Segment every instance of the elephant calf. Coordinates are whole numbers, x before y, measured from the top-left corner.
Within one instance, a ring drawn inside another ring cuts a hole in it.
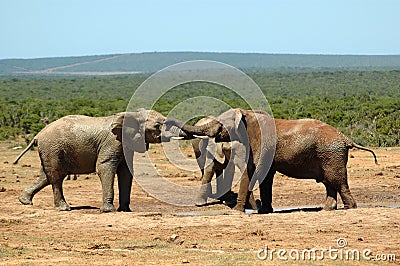
[[[103,198],[103,204],[100,210],[104,212],[115,211],[113,203],[114,193],[113,189],[115,173],[118,177],[119,199],[119,211],[129,211],[132,176],[133,152],[146,152],[148,143],[158,143],[162,141],[168,141],[172,134],[164,130],[163,124],[165,117],[156,112],[142,109],[137,112],[125,112],[106,117],[90,117],[79,115],[72,115],[61,118],[48,125],[37,134],[33,140],[14,162],[14,164],[34,145],[38,145],[38,151],[41,162],[40,174],[37,180],[29,186],[20,194],[19,199],[22,204],[32,204],[32,200],[35,194],[48,185],[52,184],[55,206],[62,210],[71,210],[63,195],[62,183],[65,177],[70,174],[85,174],[97,172],[102,184]]]
[[[216,196],[219,200],[224,201],[229,206],[236,204],[236,199],[237,195],[231,191],[234,167],[231,163],[228,168],[228,163],[231,157],[231,150],[232,146],[230,142],[215,143],[213,139],[207,138],[201,139],[197,138],[192,141],[192,145],[196,159],[202,174],[201,179],[202,183],[199,194],[196,199],[196,206],[204,206],[207,202],[207,198]],[[211,195],[211,185],[210,187],[211,180],[215,173],[216,174],[217,190],[215,194]],[[211,118],[206,117],[199,120],[195,125],[199,126],[210,122]],[[214,148],[214,150],[209,150]]]

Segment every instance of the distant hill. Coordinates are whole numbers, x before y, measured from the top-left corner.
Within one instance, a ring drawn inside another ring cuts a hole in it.
[[[267,71],[320,71],[326,69],[387,70],[400,70],[400,55],[301,55],[279,54],[241,53],[220,53],[198,52],[153,52],[151,53],[140,53],[71,57],[42,58],[36,59],[6,59],[0,60],[0,75],[108,75],[123,74],[152,73],[173,64],[190,60],[212,60],[222,62],[236,67],[245,71],[255,71],[255,69],[263,69]]]

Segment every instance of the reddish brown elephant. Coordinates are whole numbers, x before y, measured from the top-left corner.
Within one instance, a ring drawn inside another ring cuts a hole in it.
[[[337,209],[337,192],[341,196],[345,209],[358,207],[348,187],[347,173],[348,149],[357,148],[370,151],[377,162],[375,153],[371,150],[358,145],[332,126],[315,119],[286,120],[280,119],[273,119],[267,114],[259,111],[255,112],[238,109],[231,109],[221,115],[216,119],[205,125],[199,126],[189,126],[184,124],[173,123],[189,134],[215,137],[215,142],[231,141],[232,137],[237,139],[235,135],[237,131],[236,126],[241,120],[245,126],[249,143],[249,158],[246,171],[249,178],[242,178],[238,200],[238,204],[235,208],[243,211],[245,199],[249,197],[247,189],[251,177],[262,181],[260,185],[260,195],[262,206],[259,210],[260,214],[272,212],[272,192],[273,176],[277,171],[294,178],[314,179],[324,184],[327,192],[324,209],[328,210]],[[271,126],[271,122],[276,129],[276,136],[271,136]],[[269,162],[272,153],[272,164]]]

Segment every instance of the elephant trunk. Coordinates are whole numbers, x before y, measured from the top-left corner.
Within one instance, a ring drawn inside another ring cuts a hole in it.
[[[211,137],[215,137],[219,132],[222,127],[220,123],[216,120],[214,119],[208,123],[203,125],[198,126],[194,126],[188,125],[178,120],[170,118],[168,118],[165,123],[171,126],[175,126],[181,129],[185,134],[192,135],[206,136]]]
[[[192,139],[196,138],[194,136],[183,131],[178,127],[174,125],[165,125],[166,127],[162,130],[161,137],[162,142],[166,142],[170,140],[169,139],[173,138],[186,139]]]

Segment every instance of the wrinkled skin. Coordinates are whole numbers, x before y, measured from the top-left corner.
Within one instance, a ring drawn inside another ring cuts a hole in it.
[[[290,177],[305,179],[316,179],[317,182],[322,182],[326,189],[326,198],[324,206],[324,210],[333,210],[337,208],[337,193],[341,196],[345,209],[358,207],[351,193],[348,185],[347,172],[348,150],[354,147],[372,152],[375,159],[375,163],[377,163],[376,157],[373,151],[360,146],[356,144],[343,134],[333,127],[318,120],[310,119],[291,120],[275,119],[277,139],[277,144],[273,164],[265,180],[260,187],[262,206],[260,213],[268,213],[273,211],[271,204],[272,202],[272,189],[273,177],[277,171]]]
[[[311,119],[289,120],[275,119],[274,123],[276,127],[276,147],[271,167],[265,172],[265,159],[271,158],[264,153],[271,154],[272,144],[264,139],[269,134],[261,134],[260,128],[267,128],[270,124],[265,122],[271,119],[268,114],[256,111],[253,115],[240,109],[245,118],[250,150],[250,155],[247,167],[247,175],[262,181],[260,185],[260,195],[262,207],[259,209],[259,213],[267,213],[272,212],[272,187],[274,174],[278,171],[288,176],[296,178],[313,179],[324,184],[327,192],[324,208],[326,210],[332,210],[337,208],[337,193],[341,196],[345,208],[357,208],[356,203],[350,192],[347,179],[347,170],[348,150],[354,147],[372,152],[377,163],[375,154],[370,150],[356,144],[336,129],[320,121]],[[227,141],[225,128],[230,127],[230,122],[220,120],[219,124],[215,121],[195,128],[177,123],[179,127],[191,134],[215,137],[216,141]],[[242,178],[236,209],[243,211],[243,200],[250,193],[245,189],[249,182],[250,178]],[[232,116],[233,122],[236,117]],[[258,117],[257,121],[254,117]]]
[[[215,143],[214,139],[206,137],[201,139],[197,138],[192,141],[193,150],[202,174],[201,178],[202,184],[199,193],[196,197],[196,206],[202,206],[207,204],[207,197],[213,198],[216,197],[227,205],[232,207],[236,205],[237,194],[231,191],[232,183],[234,175],[235,167],[233,163],[229,163],[230,159],[234,160],[234,156],[245,156],[240,154],[238,154],[241,150],[235,149],[237,142],[221,142]],[[211,192],[211,180],[215,174],[217,183],[216,187],[217,191],[213,195]],[[198,121],[195,125],[198,126],[206,124],[212,120],[213,118],[206,117]],[[254,199],[251,194],[250,204],[253,209],[257,208]]]
[[[96,172],[101,180],[103,195],[103,204],[100,210],[104,212],[116,211],[113,204],[114,194],[113,188],[115,173],[118,177],[119,199],[119,211],[129,211],[130,195],[133,175],[128,168],[132,168],[134,152],[145,152],[147,147],[148,143],[160,143],[161,139],[168,141],[172,134],[164,130],[163,124],[165,117],[156,112],[142,109],[137,112],[126,112],[106,117],[90,117],[79,115],[70,115],[57,120],[47,126],[35,136],[34,140],[29,145],[14,162],[15,165],[28,149],[37,144],[41,165],[40,174],[37,180],[29,186],[20,194],[19,199],[21,203],[26,205],[31,204],[34,195],[48,185],[52,184],[54,199],[54,205],[60,210],[71,210],[64,197],[62,186],[64,178],[70,174],[85,174]]]
[[[261,181],[266,176],[273,158],[273,154],[275,147],[274,137],[275,133],[275,129],[273,121],[269,116],[264,116],[256,112],[239,109],[231,109],[218,116],[217,118],[206,124],[198,126],[190,126],[175,120],[169,120],[165,123],[180,127],[186,133],[192,135],[200,135],[215,138],[215,142],[229,142],[240,143],[243,147],[241,150],[240,156],[236,156],[234,164],[242,171],[242,175],[238,194],[237,203],[234,209],[244,211],[245,205],[251,195],[249,192],[250,177],[254,178],[253,182],[257,180]],[[260,136],[270,136],[261,139]]]

